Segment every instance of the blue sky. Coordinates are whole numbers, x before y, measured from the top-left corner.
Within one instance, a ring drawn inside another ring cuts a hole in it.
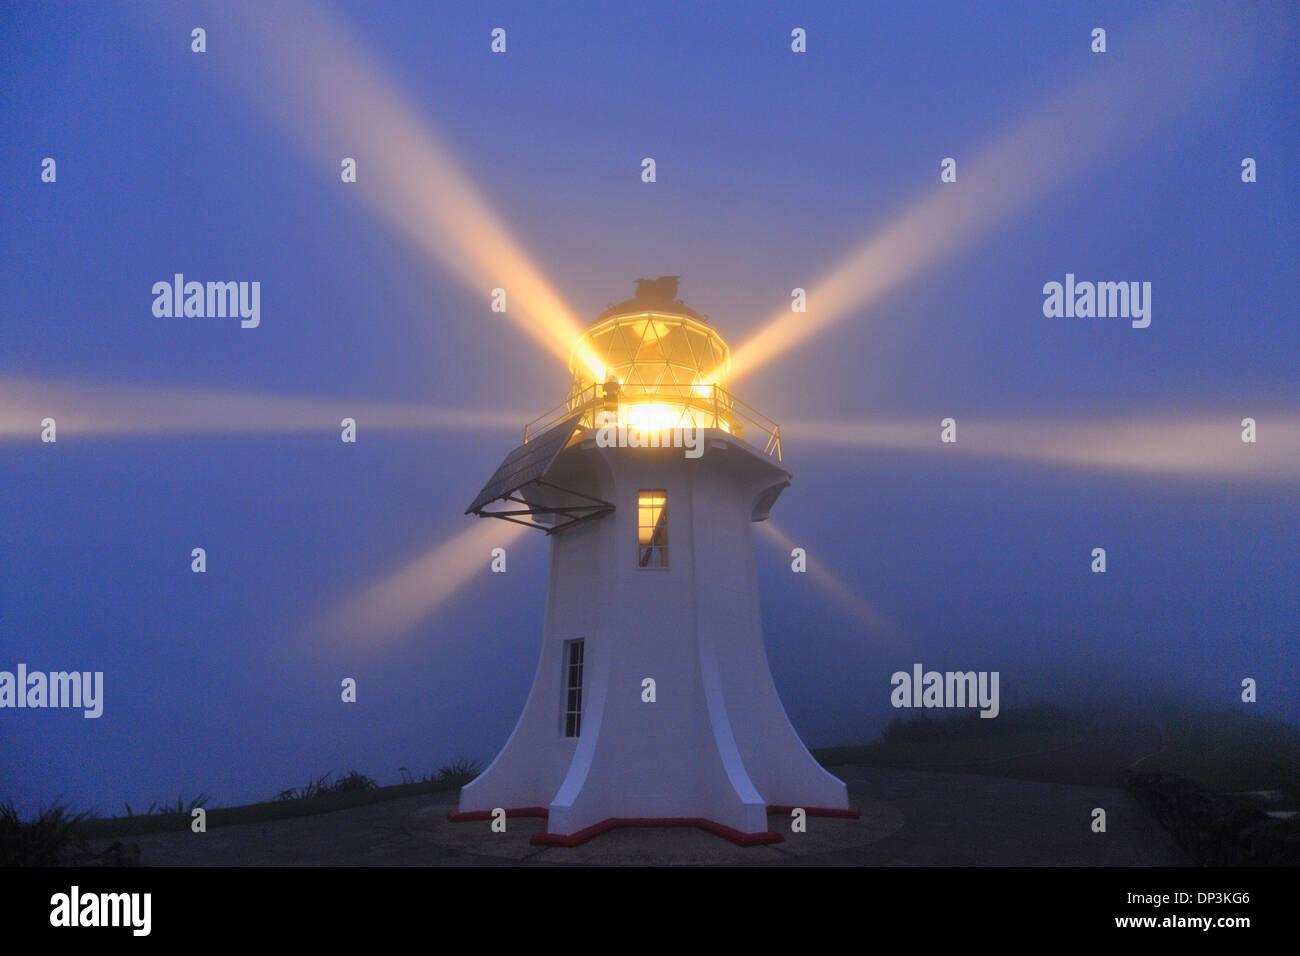
[[[31,440],[0,439],[0,668],[104,670],[108,701],[99,721],[64,712],[0,712],[0,793],[27,807],[59,797],[109,810],[202,790],[224,804],[265,797],[327,770],[358,769],[386,782],[461,755],[490,760],[513,726],[537,663],[547,550],[540,534],[512,549],[508,575],[482,575],[405,637],[376,649],[318,649],[298,636],[317,614],[465,528],[462,510],[518,436],[514,430],[368,433],[344,447],[336,433],[69,437],[46,446]],[[1072,78],[1123,64],[1126,39],[1170,8],[1124,4],[481,4],[461,11],[398,3],[327,8],[462,164],[544,273],[584,320],[630,294],[634,277],[680,273],[682,299],[706,314],[733,346],[840,258],[936,186],[940,157],[973,157]],[[0,289],[0,380],[136,384],[540,414],[564,398],[567,372],[338,181],[338,156],[384,148],[377,142],[306,151],[226,80],[232,69],[256,87],[263,66],[222,6],[17,5],[0,9]],[[781,528],[892,622],[899,636],[883,642],[759,538],[762,603],[771,666],[792,720],[811,745],[865,740],[890,717],[888,674],[911,665],[1002,671],[1003,707],[1107,683],[1129,698],[1169,688],[1202,703],[1232,707],[1241,676],[1260,680],[1261,710],[1300,720],[1295,481],[1119,472],[994,458],[954,462],[928,452],[812,444],[785,434],[793,483],[772,515]],[[1226,14],[1219,41],[1251,65],[1220,83],[1207,76],[1171,116],[928,268],[918,277],[737,383],[737,394],[779,422],[982,417],[1019,420],[1215,415],[1227,422],[1297,411],[1298,21],[1294,6],[1277,3]],[[1094,279],[1146,279],[1154,284],[1153,324],[1044,318],[1041,286],[1070,272]],[[152,316],[150,287],[173,275],[262,281],[262,326]],[[359,679],[359,705],[338,704],[340,674]],[[1088,552],[1108,547],[1108,575],[1087,573]],[[508,54],[488,53],[489,30],[507,28]],[[791,27],[808,29],[808,54],[789,52]],[[1089,30],[1106,26],[1110,51],[1090,53]],[[208,29],[208,53],[188,51],[192,26]],[[208,573],[188,572],[193,546],[208,549]],[[1240,183],[1241,157],[1258,159],[1259,182]],[[57,158],[58,183],[40,183],[42,157]],[[640,182],[641,157],[656,157],[658,182]]]

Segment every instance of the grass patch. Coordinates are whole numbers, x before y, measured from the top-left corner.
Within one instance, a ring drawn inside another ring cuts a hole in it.
[[[281,791],[277,797],[278,801],[296,801],[309,800],[334,793],[354,793],[371,791],[379,789],[377,783],[369,777],[352,769],[331,782],[331,772],[309,781],[303,788],[292,788]]]
[[[206,793],[201,793],[196,797],[191,799],[187,804],[179,793],[174,804],[154,802],[141,814],[136,814],[129,803],[124,803],[127,817],[146,815],[190,814],[197,807],[204,807],[210,801]]]
[[[212,808],[207,811],[207,825],[209,829],[240,824],[259,823],[332,812],[389,800],[456,789],[456,785],[427,781],[375,787],[367,789],[336,790],[288,799],[280,799],[225,808]],[[78,826],[79,833],[87,839],[134,836],[152,833],[189,830],[192,820],[189,813],[178,814],[172,813],[110,818],[87,818]]]
[[[107,818],[84,812],[75,814],[60,804],[40,811],[33,820],[21,820],[12,802],[0,805],[0,865],[52,865],[84,851],[86,840],[190,830],[192,809],[205,807],[209,828],[271,821],[327,813],[394,799],[456,790],[480,775],[480,762],[459,758],[417,778],[403,766],[399,785],[381,786],[367,776],[352,770],[335,778],[327,774],[281,792],[272,800],[225,808],[207,806],[207,795],[152,804],[142,813],[126,805],[126,816]],[[878,740],[864,745],[818,748],[811,753],[824,766],[843,764],[920,769],[975,765],[1064,747],[1116,722],[1115,714],[1042,705],[1004,710],[996,719],[982,719],[973,711],[896,718],[885,727]],[[1276,789],[1284,798],[1267,809],[1300,809],[1300,730],[1274,718],[1251,716],[1241,712],[1178,711],[1160,718],[1165,749],[1140,763],[1142,772],[1174,774],[1191,780],[1213,794]]]
[[[1268,716],[1249,716],[1238,711],[1206,712],[1178,712],[1164,721],[1164,749],[1141,763],[1139,769],[1144,772],[1173,774],[1190,779],[1212,793],[1228,793],[1262,790],[1277,790],[1283,794],[1283,803],[1268,809],[1300,809],[1300,729]]]
[[[60,804],[40,809],[35,819],[24,821],[11,800],[0,806],[0,866],[51,866],[56,865],[84,848],[84,836],[79,829],[88,816],[87,812],[74,814]]]
[[[812,754],[825,766],[844,764],[921,769],[984,764],[1020,755],[1053,750],[1127,722],[1122,715],[1097,711],[1075,711],[1045,706],[1008,709],[994,719],[981,719],[974,711],[896,718],[885,727],[879,739],[866,745],[816,749]],[[1263,790],[1281,791],[1283,798],[1267,807],[1276,810],[1300,810],[1300,729],[1279,720],[1240,711],[1173,710],[1130,718],[1134,725],[1160,726],[1163,748],[1140,763],[1141,772],[1171,774],[1193,781],[1207,792],[1221,794]]]
[[[450,786],[461,787],[478,777],[482,772],[482,766],[478,761],[461,758],[440,767],[434,778],[436,782]]]
[[[476,760],[459,759],[439,767],[435,772],[416,778],[405,767],[399,768],[403,783],[381,787],[372,778],[353,770],[334,778],[332,772],[315,778],[300,787],[283,790],[273,800],[230,807],[206,807],[208,828],[272,821],[332,812],[394,799],[457,790],[481,773],[481,764]],[[204,805],[208,798],[203,794],[187,803],[178,796],[175,804],[152,804],[148,813],[134,814],[128,804],[126,816],[109,818],[83,814],[77,818],[76,832],[83,839],[116,838],[163,832],[188,831],[191,826],[193,809]]]
[[[413,777],[405,767],[400,768],[404,783],[435,783],[453,787],[461,787],[473,780],[482,773],[483,768],[479,761],[463,758],[459,758],[441,766],[434,773],[418,778]]]
[[[888,767],[915,768],[976,764],[1001,760],[1021,754],[1041,752],[1065,746],[1086,736],[1095,721],[1094,714],[1045,705],[1005,710],[995,719],[980,718],[975,710],[934,716],[895,717],[882,731],[880,739],[866,745],[820,748],[812,751],[814,757],[825,766],[847,764]]]

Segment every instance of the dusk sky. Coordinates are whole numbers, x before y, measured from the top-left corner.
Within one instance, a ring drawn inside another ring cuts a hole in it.
[[[319,6],[426,137],[439,141],[583,327],[641,277],[681,275],[680,294],[737,350],[803,287],[819,329],[733,380],[734,393],[781,424],[791,483],[771,513],[775,528],[841,582],[790,573],[789,546],[756,532],[765,637],[774,678],[792,722],[808,746],[866,742],[892,717],[889,675],[912,667],[1000,671],[1002,710],[1047,699],[1131,707],[1166,695],[1195,706],[1239,708],[1242,678],[1258,681],[1259,711],[1300,722],[1300,329],[1296,307],[1300,268],[1300,14],[1293,3],[1235,5],[1094,3],[902,4],[392,4]],[[462,513],[531,420],[563,400],[570,380],[563,361],[489,304],[493,280],[477,285],[394,223],[418,198],[375,193],[375,171],[409,165],[402,140],[348,139],[349,115],[313,134],[272,52],[283,34],[310,47],[317,20],[288,5],[104,5],[12,3],[0,6],[0,500],[0,669],[104,671],[104,716],[69,710],[0,710],[0,794],[28,812],[55,799],[112,813],[206,791],[215,806],[267,798],[328,771],[356,769],[385,784],[463,756],[489,762],[514,726],[536,668],[546,589],[547,539],[499,526],[509,571],[491,575],[482,543],[452,558],[475,574],[403,633],[326,640],[321,617],[481,521]],[[1006,212],[964,232],[937,229],[933,259],[832,320],[816,289],[833,268],[933,195],[980,196]],[[199,281],[260,281],[261,320],[155,316],[151,288],[179,273]],[[218,392],[322,411],[299,429],[185,428],[170,395]],[[1151,283],[1151,319],[1045,317],[1043,286],[1077,279]],[[375,429],[360,410],[356,444],[339,441],[340,414],[377,405],[498,413],[480,427]],[[1103,461],[1117,422],[1157,435],[1192,420],[1179,470]],[[1040,429],[1060,422],[1059,442],[1093,436],[1066,461],[978,445],[981,423]],[[135,426],[41,440],[41,419],[103,403],[136,410]],[[920,427],[904,442],[852,445],[813,429],[873,423]],[[1035,115],[1051,119],[1040,148],[1002,148]],[[1078,89],[1105,89],[1111,99],[1078,116]],[[360,110],[367,96],[335,103],[321,90],[319,112]],[[153,405],[120,396],[135,388],[173,390]],[[956,418],[958,443],[940,445],[939,421]],[[339,701],[341,678],[357,679],[357,704]],[[1244,417],[1258,420],[1257,445],[1239,442]],[[358,183],[341,182],[341,158],[357,159]],[[939,182],[943,158],[957,159],[957,182]],[[1094,547],[1107,549],[1107,573],[1089,571]],[[507,53],[490,52],[494,27],[507,30]],[[1107,30],[1107,52],[1090,51],[1092,28]],[[791,52],[793,28],[807,29],[807,53]],[[192,28],[206,29],[206,53],[191,53]],[[207,572],[190,572],[194,547],[206,549]],[[1258,182],[1242,182],[1242,158],[1256,160]],[[56,159],[57,181],[41,182],[43,158]],[[656,159],[656,182],[642,182],[642,158]]]

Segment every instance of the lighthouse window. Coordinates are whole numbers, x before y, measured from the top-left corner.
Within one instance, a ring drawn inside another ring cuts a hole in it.
[[[666,492],[662,490],[641,490],[638,497],[638,562],[640,568],[668,568],[666,509]]]
[[[582,709],[582,690],[584,647],[584,641],[580,639],[566,642],[564,648],[565,671],[564,732],[566,737],[580,737]]]

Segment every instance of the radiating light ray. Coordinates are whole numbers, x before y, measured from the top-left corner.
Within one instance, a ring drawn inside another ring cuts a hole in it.
[[[806,574],[812,581],[864,624],[871,637],[877,641],[895,640],[898,636],[896,627],[858,594],[850,588],[822,562],[808,554]],[[757,523],[758,528],[787,558],[798,544],[769,519]]]
[[[428,122],[384,76],[382,69],[321,11],[296,2],[239,5],[234,11],[242,23],[241,35],[254,59],[229,55],[230,79],[326,167],[338,171],[344,155],[358,160],[357,181],[344,188],[358,190],[390,222],[428,254],[453,271],[483,302],[484,322],[500,314],[488,312],[490,290],[500,287],[507,291],[506,319],[565,362],[584,328],[429,127]],[[589,352],[579,356],[602,381],[604,366]]]
[[[530,531],[523,526],[499,520],[480,520],[339,605],[323,617],[314,631],[318,638],[339,645],[370,647],[391,642],[407,633],[451,599],[475,576],[488,571],[492,549],[509,545]]]
[[[1250,416],[1256,420],[1256,442],[1242,442],[1242,417],[1223,416],[1175,417],[1142,420],[1072,421],[982,421],[958,416],[956,443],[941,443],[939,421],[787,422],[781,426],[787,441],[844,444],[862,447],[924,450],[961,457],[974,456],[1033,460],[1082,467],[1215,478],[1247,478],[1290,482],[1300,478],[1300,414],[1263,412]]]
[[[359,434],[377,430],[516,429],[531,416],[522,413],[500,412],[250,394],[218,390],[0,379],[0,440],[39,440],[43,419],[54,418],[58,436],[135,435],[139,436],[182,433],[263,433],[313,431],[339,431],[344,417],[356,420]]]
[[[983,234],[1011,214],[1131,144],[1149,138],[1158,127],[1182,112],[1204,107],[1206,92],[1230,89],[1263,52],[1229,40],[1216,22],[1218,16],[1204,5],[1183,5],[1142,33],[1123,37],[1124,50],[1095,56],[1086,72],[977,156],[966,161],[958,150],[958,182],[940,185],[840,261],[809,290],[806,313],[792,313],[788,304],[778,309],[731,353],[731,384],[834,323],[857,314],[946,255]]]

